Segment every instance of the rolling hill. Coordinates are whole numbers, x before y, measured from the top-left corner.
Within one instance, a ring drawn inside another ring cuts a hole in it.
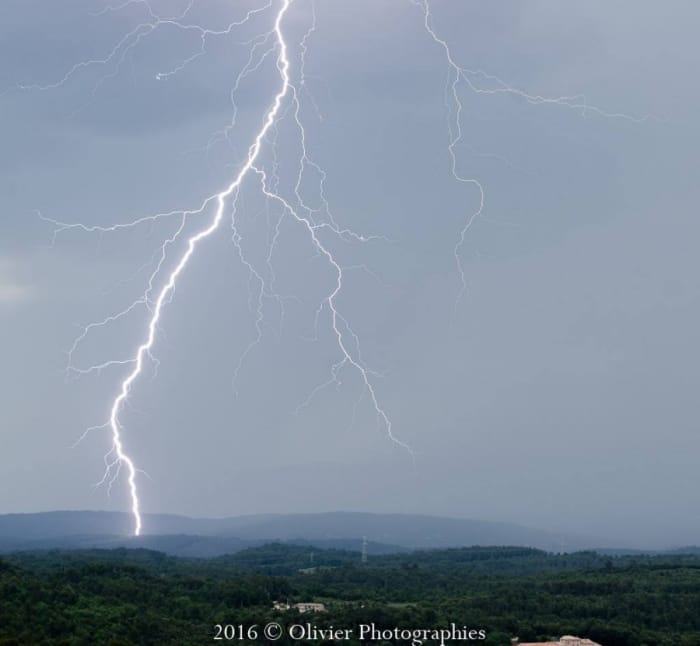
[[[212,519],[160,514],[144,515],[145,534],[139,537],[130,537],[131,519],[128,513],[97,511],[56,511],[37,513],[0,515],[0,552],[34,549],[112,547],[142,547],[182,556],[212,556],[233,552],[272,541],[299,543],[321,547],[360,550],[363,537],[368,539],[368,552],[376,554],[410,550],[478,545],[518,545],[554,551],[590,548],[608,542],[588,537],[562,535],[512,524],[422,515],[348,512],[334,512],[310,514],[264,514]]]

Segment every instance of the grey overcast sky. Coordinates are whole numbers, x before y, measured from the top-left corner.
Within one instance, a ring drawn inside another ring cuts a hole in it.
[[[387,438],[356,370],[343,368],[338,381],[297,410],[340,358],[326,310],[315,320],[318,306],[333,284],[334,272],[290,218],[283,218],[271,263],[282,303],[264,297],[261,342],[239,361],[256,334],[257,282],[238,258],[229,220],[198,249],[163,313],[152,362],[135,385],[122,419],[125,445],[143,473],[138,479],[144,511],[195,515],[342,510],[414,512],[515,522],[560,531],[578,531],[649,546],[699,542],[698,391],[700,357],[698,123],[698,2],[433,1],[434,27],[461,66],[496,75],[514,88],[545,97],[578,96],[607,112],[655,117],[640,123],[554,104],[534,105],[515,95],[476,93],[460,84],[462,140],[456,148],[458,173],[483,183],[487,201],[460,249],[467,290],[456,305],[460,282],[453,251],[461,229],[479,202],[475,187],[452,178],[448,146],[445,54],[424,29],[422,8],[406,0],[316,0],[317,29],[307,39],[305,90],[299,92],[309,154],[327,173],[323,189],[340,227],[387,238],[360,243],[326,239],[346,271],[338,306],[360,340],[362,357],[396,435],[413,448],[417,462]],[[207,42],[207,53],[160,81],[155,76],[176,69],[200,48],[198,33],[163,25],[106,64],[80,67],[56,88],[22,90],[19,86],[53,86],[78,62],[105,58],[122,37],[149,17],[144,0],[104,13],[104,0],[5,0],[0,8],[0,413],[0,512],[95,508],[126,509],[125,481],[95,489],[110,442],[108,429],[96,429],[71,449],[85,428],[103,423],[128,366],[66,379],[67,352],[84,326],[122,310],[143,293],[160,243],[174,233],[175,219],[101,236],[70,229],[59,234],[37,216],[92,226],[126,222],[148,214],[195,207],[231,181],[279,85],[274,52],[239,86],[238,119],[227,143],[211,137],[231,121],[230,90],[250,52],[250,39],[270,28],[273,11],[261,12],[250,24]],[[138,308],[109,328],[93,330],[72,356],[79,368],[129,357],[143,338],[148,312]],[[269,277],[266,258],[280,209],[262,200],[251,178],[239,196],[238,223],[246,258]],[[280,191],[292,199],[300,147],[291,112],[286,112],[276,136]],[[199,0],[183,21],[219,30],[263,3]],[[291,74],[298,74],[301,40],[312,18],[310,0],[294,0],[282,26],[290,46]],[[317,207],[319,174],[310,170],[300,189],[305,200]],[[168,18],[185,9],[186,1],[152,1],[152,12]],[[261,156],[268,170],[273,166],[270,137]],[[173,245],[165,270],[182,247]]]

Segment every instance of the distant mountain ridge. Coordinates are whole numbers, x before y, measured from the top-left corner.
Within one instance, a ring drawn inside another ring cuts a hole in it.
[[[140,549],[161,552],[172,556],[198,558],[210,558],[235,553],[269,544],[269,540],[244,540],[232,537],[205,536],[173,534],[169,535],[149,535],[138,537],[102,535],[72,536],[43,539],[0,538],[0,553],[27,552],[58,550],[63,551],[99,549],[104,550],[113,550],[117,548]],[[361,541],[354,539],[325,541],[321,540],[308,541],[299,539],[291,541],[284,541],[284,545],[326,550],[341,550],[359,552],[361,548]],[[411,551],[401,546],[387,545],[374,542],[367,542],[367,552],[370,556],[403,553]]]
[[[541,530],[505,523],[409,514],[383,514],[356,512],[332,512],[309,514],[263,514],[214,519],[162,514],[144,514],[144,536],[131,537],[132,518],[129,513],[98,511],[54,511],[37,513],[0,515],[0,550],[5,552],[26,549],[109,547],[144,547],[182,556],[211,556],[233,552],[270,541],[305,543],[316,546],[360,550],[363,537],[367,537],[369,553],[389,553],[409,550],[484,545],[516,545],[559,552],[564,544],[567,550],[584,549],[605,543],[602,539],[569,535],[564,536]]]

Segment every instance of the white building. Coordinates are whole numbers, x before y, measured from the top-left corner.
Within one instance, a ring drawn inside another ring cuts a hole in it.
[[[561,637],[559,641],[534,642],[522,643],[516,640],[514,644],[518,646],[601,646],[601,645],[586,638],[582,638],[569,635],[566,635]]]
[[[298,609],[299,613],[314,612],[325,612],[326,610],[324,603],[298,603],[294,604],[294,608]]]
[[[316,612],[326,612],[325,604],[321,603],[307,602],[294,604],[292,607],[289,603],[283,603],[275,601],[273,604],[273,609],[280,611],[287,611],[293,608],[297,609],[299,613]]]

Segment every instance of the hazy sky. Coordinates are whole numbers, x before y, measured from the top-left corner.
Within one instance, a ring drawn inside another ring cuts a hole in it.
[[[641,123],[552,104],[533,105],[512,94],[477,94],[460,84],[463,140],[456,148],[459,173],[482,182],[486,204],[460,251],[468,288],[458,304],[459,276],[453,252],[460,230],[478,204],[477,190],[452,178],[448,144],[444,53],[425,31],[421,9],[407,0],[316,0],[317,30],[307,38],[307,92],[300,92],[309,155],[328,173],[323,189],[340,226],[387,238],[354,244],[323,238],[346,269],[338,306],[360,340],[362,357],[396,435],[414,448],[417,464],[378,425],[357,371],[345,368],[339,380],[295,412],[340,357],[325,310],[314,324],[318,305],[332,287],[335,273],[291,219],[283,218],[272,262],[285,316],[275,299],[264,299],[261,343],[247,354],[234,381],[238,361],[256,335],[257,282],[238,258],[229,219],[198,250],[164,312],[154,351],[159,370],[149,365],[123,415],[125,445],[141,470],[139,485],[145,511],[202,515],[335,510],[415,512],[498,520],[657,544],[698,543],[700,330],[698,186],[698,3],[689,1],[616,3],[434,1],[434,26],[460,65],[496,75],[515,88],[546,97],[581,95],[606,112],[657,116]],[[208,53],[161,81],[155,75],[176,69],[199,49],[198,33],[162,26],[105,65],[80,66],[60,87],[20,90],[17,85],[55,85],[77,62],[105,58],[122,37],[148,17],[141,0],[97,16],[103,1],[5,0],[0,8],[0,358],[0,512],[127,507],[124,482],[94,490],[110,443],[108,430],[96,430],[71,449],[86,427],[102,424],[127,369],[121,366],[66,380],[67,352],[84,326],[122,310],[143,293],[159,244],[174,232],[175,220],[101,236],[73,230],[58,234],[37,216],[95,226],[195,206],[230,182],[280,84],[272,54],[240,85],[238,122],[226,143],[211,138],[231,120],[230,90],[251,49],[245,42],[270,28],[271,10],[247,26],[208,42]],[[128,358],[143,338],[148,312],[138,308],[115,325],[91,334],[72,357],[77,367]],[[251,178],[239,199],[238,224],[247,259],[270,278],[265,260],[280,210],[261,199]],[[276,132],[280,191],[292,199],[300,146],[290,111]],[[261,3],[200,0],[185,20],[220,29]],[[311,20],[310,0],[294,0],[284,23],[293,75],[298,74],[300,41]],[[309,172],[302,183],[303,198],[318,206],[318,173]],[[172,17],[186,2],[152,2],[153,11]],[[269,140],[260,160],[270,169],[273,162]]]

